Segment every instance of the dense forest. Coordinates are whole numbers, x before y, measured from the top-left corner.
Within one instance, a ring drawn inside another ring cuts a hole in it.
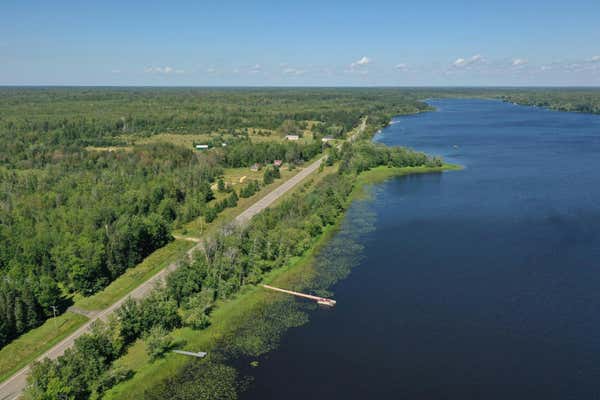
[[[113,361],[123,354],[129,344],[143,337],[151,359],[158,358],[173,346],[168,334],[174,328],[188,326],[194,329],[203,329],[210,325],[210,311],[216,300],[230,298],[245,285],[259,283],[265,274],[284,265],[293,257],[302,255],[311,247],[324,228],[333,224],[346,207],[348,198],[358,173],[380,165],[405,166],[440,165],[440,160],[402,148],[390,148],[365,142],[352,146],[343,146],[336,156],[345,167],[327,176],[311,190],[288,198],[280,204],[259,214],[244,228],[231,227],[222,230],[205,244],[203,254],[197,254],[193,261],[184,264],[169,276],[165,287],[156,289],[150,296],[140,301],[128,300],[106,324],[99,323],[92,333],[77,339],[75,347],[66,351],[64,356],[54,361],[47,360],[34,366],[26,396],[31,400],[63,397],[78,400],[98,397],[113,385],[132,376],[130,371],[111,367]],[[168,382],[164,387],[159,385],[156,392],[146,394],[148,398],[164,398],[174,394]],[[213,377],[207,377],[206,385],[217,384],[230,370],[225,370]],[[214,398],[201,396],[195,390],[192,398]],[[224,390],[223,384],[217,386]]]
[[[534,91],[530,90],[512,91],[510,93],[498,95],[501,99],[523,105],[528,105],[548,108],[559,111],[591,113],[600,114],[600,89],[560,89],[538,89]]]
[[[238,128],[253,128],[278,130],[286,120],[323,122],[325,131],[328,127],[339,127],[346,131],[355,126],[361,115],[412,113],[428,107],[417,100],[420,94],[388,89],[265,89],[103,88],[0,88],[0,137],[3,147],[0,157],[0,165],[29,168],[43,166],[64,154],[88,145],[105,146],[124,144],[128,137],[145,137],[160,133],[203,133],[224,132]]]
[[[63,311],[70,294],[89,295],[99,290],[153,251],[172,240],[171,230],[201,215],[211,221],[221,209],[237,203],[237,197],[248,197],[259,189],[252,183],[214,204],[211,186],[223,174],[223,168],[249,166],[255,163],[269,163],[276,159],[297,163],[310,159],[323,150],[319,137],[327,135],[342,139],[364,117],[368,117],[367,136],[388,122],[393,115],[427,111],[431,108],[421,100],[436,97],[486,97],[568,111],[600,113],[600,89],[421,89],[367,88],[261,89],[151,88],[0,88],[0,293],[0,347],[44,321],[56,306]],[[440,162],[405,150],[383,150],[358,145],[331,151],[330,164],[339,159],[341,170],[359,172],[375,165],[434,165]],[[176,144],[163,142],[134,144],[163,133],[213,135],[210,143],[216,147],[204,153]],[[280,139],[286,133],[300,133],[309,128],[314,135],[313,141],[285,142]],[[236,138],[220,148],[220,134]],[[264,140],[254,141],[247,133],[257,131]]]
[[[89,295],[99,290],[152,252],[170,241],[172,229],[202,215],[210,222],[224,208],[236,204],[238,195],[246,197],[257,191],[257,187],[243,187],[243,193],[233,193],[225,200],[209,205],[214,196],[211,187],[225,167],[247,167],[255,163],[270,163],[277,158],[294,164],[310,159],[323,150],[319,136],[330,134],[341,137],[355,126],[362,116],[368,116],[374,121],[387,121],[393,114],[417,112],[429,108],[413,95],[394,90],[308,89],[233,89],[79,88],[0,88],[0,290],[0,347],[42,322],[51,315],[55,306],[63,311],[71,294]],[[306,126],[312,120],[315,136],[312,142],[254,141],[241,134],[227,146],[200,153],[193,149],[162,142],[130,146],[135,138],[147,138],[160,133],[189,134],[222,134],[233,130],[264,129],[284,134],[295,133]]]

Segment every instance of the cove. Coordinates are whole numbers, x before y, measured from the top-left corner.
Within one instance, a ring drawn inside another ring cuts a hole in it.
[[[367,398],[452,399],[478,398],[577,399],[600,396],[600,221],[600,116],[566,113],[485,100],[431,100],[437,111],[394,119],[374,140],[389,145],[401,145],[445,157],[446,161],[466,166],[462,171],[400,177],[370,187],[371,198],[352,205],[338,235],[352,231],[353,208],[358,207],[373,215],[373,228],[360,234],[361,257],[349,276],[332,287],[338,305],[332,310],[312,312],[309,323],[286,332],[279,348],[260,360],[260,367],[251,370],[255,380],[241,397],[245,399],[283,398],[287,399],[326,398],[363,399]]]

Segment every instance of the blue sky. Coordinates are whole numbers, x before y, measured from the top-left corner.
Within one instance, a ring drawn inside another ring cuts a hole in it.
[[[0,85],[279,85],[292,86],[305,85],[346,86],[365,85],[418,86],[497,85],[600,85],[600,0],[558,0],[402,1],[312,1],[130,1],[0,0]]]

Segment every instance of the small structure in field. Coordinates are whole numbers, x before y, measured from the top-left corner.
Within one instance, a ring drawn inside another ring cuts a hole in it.
[[[199,144],[195,145],[195,147],[197,150],[205,150],[209,149],[209,145],[207,144]]]
[[[281,167],[283,163],[283,161],[281,160],[274,160],[273,165],[273,166],[277,167]]]
[[[326,136],[321,139],[321,140],[324,144],[325,143],[335,140],[332,136]]]
[[[299,140],[299,135],[286,135],[285,138],[286,140],[291,141],[295,141]]]
[[[256,172],[260,170],[261,169],[261,165],[258,163],[256,163],[252,165],[250,169],[252,170],[250,171]]]

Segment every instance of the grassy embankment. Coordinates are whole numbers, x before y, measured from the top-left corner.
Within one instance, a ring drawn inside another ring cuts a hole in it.
[[[182,348],[193,351],[214,351],[222,342],[223,338],[228,337],[247,321],[249,316],[260,311],[267,305],[280,299],[282,295],[267,291],[257,286],[245,286],[234,298],[223,301],[219,301],[211,315],[211,324],[207,329],[199,331],[186,327],[175,330],[170,334],[175,342],[184,343]],[[105,394],[105,399],[112,400],[143,398],[145,392],[161,380],[177,374],[191,359],[175,354],[168,354],[163,358],[150,363],[143,340],[139,340],[131,346],[126,355],[116,362],[115,366],[131,369],[135,373],[133,378],[118,385]],[[313,245],[304,255],[292,259],[283,267],[273,271],[266,276],[263,282],[278,286],[300,290],[307,287],[316,274],[315,257],[337,230],[345,214],[341,213],[335,224],[326,228]],[[392,177],[411,174],[440,172],[461,169],[457,166],[446,163],[443,167],[431,167],[397,168],[379,167],[363,173],[357,178],[353,193],[348,198],[348,203],[363,195],[363,187],[368,184],[379,182]],[[329,167],[304,187],[305,191],[328,174],[334,172],[334,167]],[[204,362],[196,360],[192,362]]]
[[[365,185],[379,183],[391,178],[396,177],[417,174],[435,173],[440,172],[457,170],[461,170],[464,168],[459,165],[445,163],[442,167],[428,167],[424,166],[416,167],[390,168],[386,166],[382,166],[374,168],[366,172],[360,174],[357,179],[355,189],[352,195],[354,199],[363,195]]]
[[[50,318],[42,325],[28,332],[0,349],[0,382],[6,379],[51,348],[87,322],[89,318],[70,312],[66,312],[56,318]],[[103,290],[90,297],[74,296],[74,306],[87,311],[98,311],[106,308],[125,296],[134,289],[164,268],[172,262],[182,259],[184,255],[195,243],[184,240],[176,240],[155,251],[135,267],[129,269]],[[285,168],[281,170],[282,177],[270,185],[266,186],[249,198],[240,198],[236,207],[224,210],[213,222],[208,224],[204,222],[204,218],[200,217],[188,224],[185,229],[178,232],[188,235],[206,235],[232,220],[237,215],[255,202],[269,193],[298,172],[300,168],[290,171]],[[248,176],[248,179],[262,179],[262,171],[253,172],[248,169],[237,168],[225,170],[225,180],[232,185],[243,176]]]
[[[103,290],[89,297],[78,297],[73,306],[84,310],[93,311],[103,310],[122,298],[141,284],[149,279],[172,262],[184,257],[185,254],[195,243],[184,240],[175,240],[154,252],[135,267],[128,270]]]
[[[88,318],[84,316],[70,312],[66,312],[55,318],[50,318],[42,325],[24,334],[7,345],[0,350],[0,381],[4,380],[35,359],[87,322]],[[183,257],[186,251],[193,246],[192,242],[177,240],[157,250],[136,266],[128,270],[103,290],[90,297],[76,297],[74,306],[83,310],[96,311],[104,309],[123,297],[132,290],[148,279],[173,261]]]
[[[54,345],[59,342],[85,323],[88,319],[81,315],[69,312],[67,312],[57,317],[49,319],[41,326],[22,335],[17,339],[3,347],[0,351],[0,383],[18,371]]]

